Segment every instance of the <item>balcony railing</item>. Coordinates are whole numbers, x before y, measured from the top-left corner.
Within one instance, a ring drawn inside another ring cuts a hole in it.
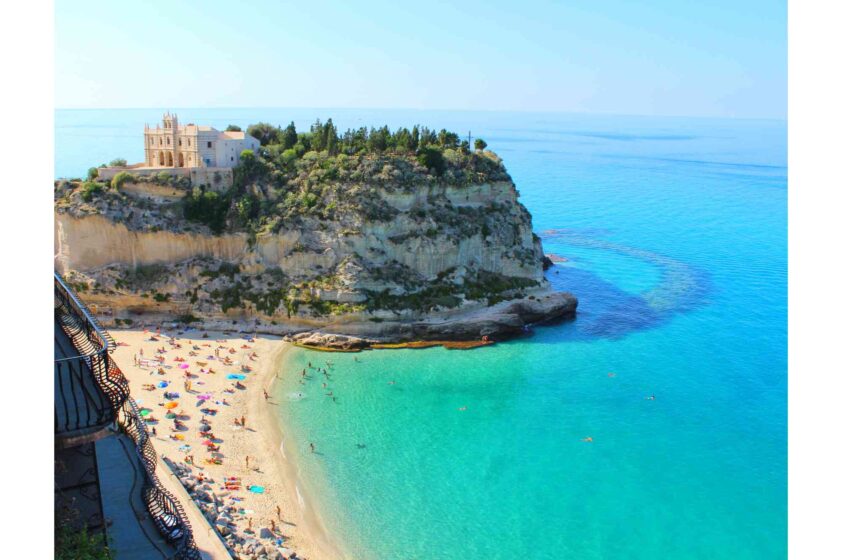
[[[191,528],[182,505],[162,486],[156,474],[157,457],[149,439],[145,423],[140,415],[135,401],[130,397],[128,382],[110,355],[116,346],[109,334],[101,327],[88,309],[66,284],[59,274],[55,273],[56,351],[62,358],[56,360],[56,441],[82,436],[116,423],[134,442],[138,458],[144,467],[142,493],[149,515],[164,538],[175,547],[175,559],[197,560],[201,558],[194,541]],[[76,351],[76,356],[66,355]]]

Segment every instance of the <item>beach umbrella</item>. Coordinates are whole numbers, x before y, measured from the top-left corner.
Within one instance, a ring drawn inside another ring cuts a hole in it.
[[[189,368],[189,364],[185,363],[181,363],[179,366],[179,368],[183,369],[187,369]]]
[[[168,419],[172,419],[176,418],[176,414],[171,412],[170,412],[165,415],[165,417]]]
[[[204,440],[203,442],[202,440],[202,445],[209,446],[214,445],[212,444],[214,443],[209,440]]]
[[[158,383],[158,387],[161,388],[165,388],[167,387],[169,383],[166,381],[162,381]]]
[[[177,407],[178,407],[178,402],[174,401],[172,401],[165,404],[165,408],[171,410]]]
[[[140,410],[140,415],[144,417],[148,416],[151,412],[151,410],[145,408]]]

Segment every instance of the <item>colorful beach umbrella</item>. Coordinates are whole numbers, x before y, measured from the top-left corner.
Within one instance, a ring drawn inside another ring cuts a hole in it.
[[[166,402],[165,407],[166,409],[171,410],[177,407],[178,407],[178,402],[174,401],[172,401],[167,403]]]
[[[180,369],[187,369],[189,368],[189,364],[185,363],[181,363],[179,366]]]

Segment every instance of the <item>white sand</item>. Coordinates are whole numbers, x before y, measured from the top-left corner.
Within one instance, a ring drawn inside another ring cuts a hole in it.
[[[275,522],[275,534],[284,538],[283,547],[311,560],[331,560],[345,557],[330,540],[310,502],[301,496],[291,458],[281,455],[282,428],[272,407],[284,405],[264,397],[263,389],[269,392],[282,355],[291,345],[273,337],[259,336],[251,343],[234,333],[229,338],[220,333],[208,332],[208,338],[202,338],[202,331],[191,330],[182,335],[164,329],[157,342],[149,339],[156,333],[139,330],[116,330],[111,332],[118,344],[114,357],[130,384],[132,395],[142,408],[150,408],[158,423],[149,423],[149,429],[156,428],[158,434],[151,439],[159,456],[213,479],[212,490],[219,495],[225,494],[222,484],[225,477],[240,477],[242,488],[230,492],[225,505],[233,505],[246,511],[231,514],[232,533],[241,537],[254,537],[267,547],[272,547],[272,539],[260,539],[261,529],[271,529],[271,521]],[[216,415],[205,415],[220,448],[221,465],[205,463],[211,454],[202,443],[206,438],[199,434],[203,408],[217,409]],[[179,393],[177,412],[183,411],[184,431],[172,432],[173,420],[165,419],[165,391]],[[242,382],[246,389],[234,389],[235,381],[225,378],[229,373],[240,373],[243,364],[253,368]],[[162,365],[134,365],[134,356],[147,361],[159,356],[164,358]],[[245,490],[247,485],[259,485],[266,489],[262,495]],[[190,394],[185,389],[185,372],[192,374]],[[168,335],[174,335],[182,348],[174,348]],[[234,420],[245,416],[245,428],[235,425]],[[186,455],[194,456],[194,466],[185,464]],[[198,396],[206,394],[212,397],[201,405]],[[228,356],[234,364],[225,366],[220,360]],[[167,388],[157,388],[160,381],[171,382]],[[182,434],[183,440],[170,439],[172,434]],[[154,391],[145,390],[143,385],[154,384]],[[186,444],[192,448],[186,452],[178,449]],[[252,534],[247,531],[249,518],[252,523]],[[163,376],[157,373],[159,367],[165,368]],[[163,347],[167,352],[160,354],[155,351]],[[234,497],[242,498],[239,503],[230,500]],[[184,358],[185,362],[175,362],[176,357]],[[180,369],[180,364],[188,364],[188,369]],[[248,469],[245,460],[246,455],[250,458]],[[280,507],[280,521],[275,507]],[[214,357],[218,349],[220,358]]]

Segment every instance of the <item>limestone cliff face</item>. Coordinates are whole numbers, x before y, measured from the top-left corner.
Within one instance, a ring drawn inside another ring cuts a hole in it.
[[[533,239],[530,215],[518,202],[514,185],[508,182],[457,187],[427,187],[413,193],[383,193],[382,202],[400,211],[395,219],[387,223],[358,222],[354,231],[337,231],[306,228],[258,236],[251,246],[246,233],[216,235],[167,231],[131,231],[120,221],[98,214],[75,217],[65,212],[55,213],[56,267],[62,273],[71,271],[86,272],[111,265],[129,265],[174,264],[198,257],[207,257],[227,262],[239,263],[251,269],[279,267],[295,276],[308,276],[311,270],[334,268],[346,257],[363,256],[377,266],[396,260],[424,277],[433,277],[453,267],[471,267],[511,276],[542,280],[540,239]],[[489,204],[505,207],[502,211],[495,208],[494,213],[500,214],[500,221],[512,225],[511,237],[501,239],[498,231],[481,232],[467,237],[429,234],[429,227],[419,232],[419,222],[408,215],[411,210],[422,211],[430,209],[428,201],[445,199],[454,208],[486,209]]]
[[[494,333],[486,316],[482,329],[459,330],[458,317],[494,307],[499,325],[523,327],[523,317],[568,316],[575,312],[575,297],[551,295],[543,275],[541,241],[532,232],[531,217],[510,180],[467,185],[428,184],[411,190],[374,188],[368,199],[386,219],[371,219],[352,213],[332,221],[306,216],[268,231],[212,234],[207,227],[184,225],[176,196],[143,198],[144,192],[134,188],[88,207],[70,191],[57,198],[55,221],[56,269],[82,286],[84,299],[111,310],[115,319],[194,317],[210,321],[255,319],[286,332],[327,328],[335,332],[385,339],[442,335],[454,337]],[[523,302],[501,313],[500,302]]]

